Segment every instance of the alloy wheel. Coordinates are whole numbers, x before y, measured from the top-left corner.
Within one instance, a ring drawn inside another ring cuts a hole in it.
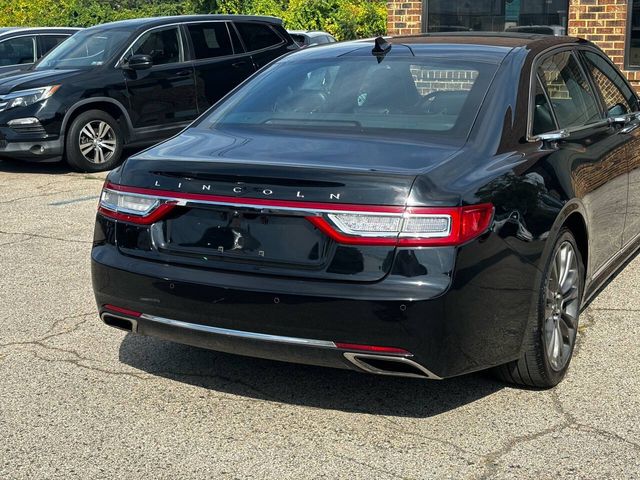
[[[114,130],[107,122],[100,120],[95,120],[87,123],[81,130],[79,136],[79,145],[80,151],[86,160],[92,163],[97,164],[108,162],[111,158],[116,150],[117,144],[116,136]]]
[[[572,243],[564,241],[557,250],[550,268],[545,290],[544,307],[545,318],[544,335],[547,358],[551,367],[555,371],[560,371],[566,366],[571,356],[576,337],[578,316],[579,312],[580,282],[577,253]]]

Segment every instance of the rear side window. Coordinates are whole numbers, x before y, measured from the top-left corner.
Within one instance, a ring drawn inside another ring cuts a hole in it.
[[[533,114],[532,133],[534,136],[553,131],[557,129],[550,105],[541,82],[539,78],[536,78],[536,87],[533,108]]]
[[[237,22],[236,25],[239,31],[241,37],[248,51],[255,51],[275,46],[284,43],[282,39],[269,25],[253,22]]]
[[[153,61],[154,65],[159,65],[172,63],[176,63],[182,61],[181,44],[179,38],[179,32],[177,27],[170,27],[163,29],[156,29],[145,33],[136,41],[132,48],[133,55],[143,54],[151,56]]]
[[[66,35],[42,35],[40,37],[41,55],[45,55],[54,48],[64,41],[70,36]]]
[[[559,128],[578,127],[596,122],[602,119],[598,103],[594,94],[574,55],[568,51],[555,54],[545,59],[538,68],[538,74],[551,100]]]
[[[192,42],[194,59],[204,59],[225,56],[234,54],[226,23],[224,22],[212,22],[186,25]]]
[[[25,36],[8,39],[0,43],[0,66],[16,65],[33,63],[35,60],[35,38],[32,36]]]
[[[631,90],[618,72],[602,57],[596,53],[587,51],[583,53],[585,60],[585,64],[602,96],[608,116],[614,116],[627,114],[638,110],[638,101],[636,96]]]

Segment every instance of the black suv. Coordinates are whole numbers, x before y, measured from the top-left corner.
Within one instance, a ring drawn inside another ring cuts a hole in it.
[[[101,25],[79,32],[40,61],[30,72],[0,80],[0,157],[33,160],[59,160],[64,155],[70,166],[83,171],[98,171],[111,169],[120,162],[123,146],[151,144],[175,134],[260,67],[287,52],[298,48],[276,17],[199,15],[128,20]]]
[[[5,27],[0,29],[0,75],[4,76],[26,70],[47,53],[79,30],[78,28],[54,27],[30,28]]]

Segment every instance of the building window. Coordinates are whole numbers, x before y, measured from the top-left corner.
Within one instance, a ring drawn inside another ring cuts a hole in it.
[[[567,24],[569,0],[423,0],[424,13],[423,18],[423,30],[427,32],[466,31],[513,31],[527,33],[543,33],[557,35],[565,35]]]
[[[628,23],[627,42],[625,68],[629,69],[640,69],[640,0],[629,0],[628,17]]]

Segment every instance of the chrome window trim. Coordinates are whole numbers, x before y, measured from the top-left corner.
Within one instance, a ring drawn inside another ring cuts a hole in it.
[[[578,64],[581,71],[592,89],[594,97],[600,108],[604,121],[575,127],[559,128],[553,107],[550,102],[553,116],[556,122],[557,130],[543,133],[559,133],[562,129],[570,134],[591,128],[597,128],[609,123],[602,109],[601,102],[590,77],[584,70],[582,63],[574,52],[581,46],[577,43],[570,43],[568,44],[556,45],[548,48],[536,55],[532,62],[529,80],[528,106],[527,119],[526,141],[531,143],[540,141],[537,136],[532,135],[533,119],[533,106],[535,102],[534,96],[535,92],[534,86],[535,82],[538,77],[538,69],[539,65],[544,59],[548,57],[564,51],[569,51]],[[543,82],[544,91],[548,98],[545,86]]]
[[[27,37],[32,37],[33,49],[33,62],[29,63],[12,64],[0,66],[1,68],[24,65],[31,65],[37,61],[37,46],[36,33],[26,34],[13,36],[6,38],[0,39],[0,44],[13,39]]]

